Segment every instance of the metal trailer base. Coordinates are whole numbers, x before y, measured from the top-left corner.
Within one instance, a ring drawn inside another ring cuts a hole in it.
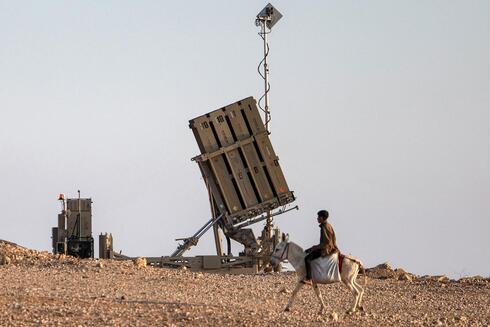
[[[239,257],[231,256],[203,255],[204,256],[186,257],[171,257],[167,256],[159,257],[146,257],[147,263],[149,265],[159,267],[163,267],[178,268],[185,267],[191,271],[198,272],[220,273],[229,274],[256,274],[259,270],[258,268],[260,259],[256,257],[238,256]]]

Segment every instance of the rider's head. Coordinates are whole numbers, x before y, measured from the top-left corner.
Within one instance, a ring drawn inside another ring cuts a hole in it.
[[[321,210],[317,212],[318,217],[317,219],[319,223],[323,223],[326,222],[329,216],[329,214],[327,210]]]

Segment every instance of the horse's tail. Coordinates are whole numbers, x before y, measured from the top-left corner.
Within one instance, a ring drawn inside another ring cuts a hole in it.
[[[367,283],[367,277],[366,270],[363,265],[363,263],[359,260],[356,259],[355,261],[358,265],[359,266],[358,270],[364,277],[364,282],[362,286],[364,286],[365,287]]]

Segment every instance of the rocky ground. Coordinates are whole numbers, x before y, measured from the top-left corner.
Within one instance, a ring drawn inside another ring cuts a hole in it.
[[[353,299],[345,286],[338,283],[320,286],[327,306],[327,313],[318,315],[319,305],[311,287],[304,287],[299,293],[291,312],[282,312],[295,284],[295,273],[273,273],[253,275],[226,275],[195,273],[184,270],[154,268],[138,265],[130,261],[82,260],[30,250],[0,241],[0,326],[172,326],[185,325],[208,326],[317,326],[321,325],[344,326],[490,326],[490,279],[479,277],[465,278],[455,281],[442,276],[415,276],[400,269],[394,270],[386,264],[368,270],[365,303],[366,311],[349,315],[345,313]]]

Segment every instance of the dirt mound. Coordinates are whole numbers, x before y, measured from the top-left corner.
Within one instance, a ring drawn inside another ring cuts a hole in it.
[[[418,277],[414,274],[410,273],[401,268],[393,269],[389,263],[385,262],[374,267],[366,269],[366,275],[371,278],[376,279],[389,279],[406,280],[410,281]]]
[[[33,265],[38,264],[69,263],[75,263],[79,261],[79,260],[73,257],[64,255],[55,255],[50,253],[46,251],[39,251],[28,249],[11,242],[3,240],[0,240],[0,265],[7,265],[12,264],[16,265],[21,264]]]
[[[489,283],[490,283],[490,277],[486,278],[479,275],[477,275],[473,276],[463,277],[458,280],[459,283],[468,284],[476,284],[485,285]]]

